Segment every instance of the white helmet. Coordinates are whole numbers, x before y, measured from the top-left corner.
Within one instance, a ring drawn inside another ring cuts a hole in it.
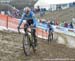
[[[24,12],[28,13],[29,12],[32,10],[28,7],[25,7],[24,10]]]
[[[17,10],[16,7],[12,7],[13,10]]]

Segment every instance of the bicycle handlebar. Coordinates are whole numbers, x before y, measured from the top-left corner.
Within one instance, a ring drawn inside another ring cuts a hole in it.
[[[20,29],[22,29],[27,28],[25,27],[23,28],[18,28],[18,31],[20,35]],[[37,29],[34,27],[29,27],[32,29]],[[28,31],[28,32],[32,33],[29,31]]]

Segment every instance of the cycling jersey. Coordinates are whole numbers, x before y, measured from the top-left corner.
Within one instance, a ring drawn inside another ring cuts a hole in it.
[[[35,17],[35,15],[31,10],[30,13],[28,15],[25,13],[23,13],[21,19],[19,23],[19,27],[20,27],[24,19],[25,20],[26,20],[28,23],[30,19],[31,23],[33,22],[33,24],[36,28],[36,21],[37,21]],[[29,24],[30,24],[30,23],[29,22]]]
[[[52,31],[53,33],[54,30],[51,24],[47,24],[48,30]]]

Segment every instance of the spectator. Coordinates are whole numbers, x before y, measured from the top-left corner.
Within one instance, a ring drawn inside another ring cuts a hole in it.
[[[39,22],[42,23],[42,19],[41,18]]]
[[[59,22],[58,21],[54,21],[54,25],[59,25]]]
[[[14,7],[12,7],[11,13],[12,17],[14,17],[18,18],[20,15],[19,10]]]
[[[11,16],[11,13],[8,9],[7,14],[9,16]]]
[[[50,21],[50,24],[53,25],[54,25],[54,21]]]
[[[40,6],[37,6],[37,12],[41,11],[40,10]]]
[[[64,27],[68,28],[68,23],[65,22],[64,25]]]
[[[64,27],[64,22],[65,21],[61,22],[60,26]]]
[[[46,19],[42,19],[42,23],[45,24],[46,24]]]
[[[45,15],[45,11],[44,8],[41,8],[40,11],[40,16],[41,16]]]
[[[74,28],[72,21],[69,25],[70,28]]]

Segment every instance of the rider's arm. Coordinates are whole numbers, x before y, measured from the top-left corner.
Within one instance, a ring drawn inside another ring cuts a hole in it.
[[[24,12],[19,23],[19,27],[20,27],[24,19],[25,14]]]
[[[35,17],[35,15],[32,11],[31,13],[33,20]]]
[[[34,23],[33,25],[36,25],[36,21],[37,21],[34,13],[32,11],[31,13]]]

